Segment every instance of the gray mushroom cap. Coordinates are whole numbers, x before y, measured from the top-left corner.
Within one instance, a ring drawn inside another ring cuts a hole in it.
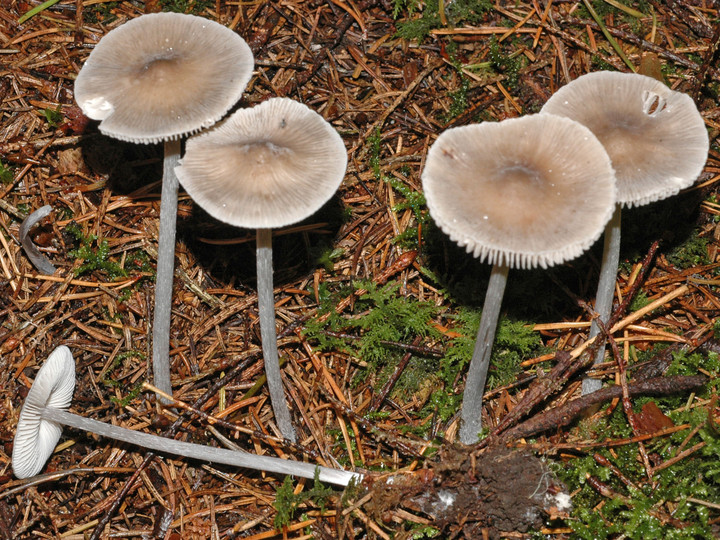
[[[20,413],[12,454],[12,467],[16,478],[26,478],[38,474],[43,468],[54,449],[62,433],[62,426],[56,423],[42,418],[42,410],[46,407],[65,409],[69,407],[75,387],[75,364],[70,350],[65,346],[59,346],[51,354],[38,372]]]
[[[197,204],[217,219],[235,226],[251,228],[274,228],[289,225],[305,219],[321,208],[337,190],[344,176],[347,163],[347,153],[341,138],[335,129],[316,112],[304,105],[288,98],[272,98],[250,109],[240,109],[220,125],[207,132],[190,138],[180,165],[175,170],[181,184]]]
[[[484,123],[449,129],[442,133],[430,148],[422,176],[423,188],[431,215],[439,227],[455,241],[477,257],[490,263],[525,268],[550,266],[577,257],[598,239],[611,215],[615,204],[615,178],[609,157],[596,137],[584,126],[567,118],[546,114],[537,114],[495,123]]]
[[[694,183],[703,169],[709,150],[709,139],[703,120],[693,100],[686,94],[674,91],[655,79],[638,74],[601,71],[584,75],[561,88],[548,100],[541,112],[569,117],[588,127],[606,148],[616,171],[619,203],[625,206],[639,206],[671,196]]]
[[[252,75],[254,63],[252,52],[246,42],[233,31],[215,22],[200,17],[175,13],[158,13],[140,16],[112,30],[101,39],[86,61],[75,82],[75,99],[85,114],[92,119],[101,120],[100,131],[110,137],[137,143],[150,143],[176,139],[214,124],[239,100]]]

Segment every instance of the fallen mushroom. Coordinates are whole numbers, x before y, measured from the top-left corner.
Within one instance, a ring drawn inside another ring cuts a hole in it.
[[[51,205],[45,205],[28,215],[22,222],[19,230],[20,242],[28,258],[37,269],[42,273],[48,275],[54,274],[56,268],[38,249],[33,242],[29,234],[32,227],[50,214],[52,210]]]
[[[607,153],[589,130],[577,122],[554,115],[531,115],[496,123],[485,123],[449,129],[442,133],[430,148],[422,175],[423,188],[430,213],[437,225],[456,242],[482,261],[486,260],[493,265],[475,346],[467,377],[462,407],[459,437],[464,444],[476,443],[482,427],[482,398],[501,304],[509,268],[547,267],[577,257],[598,238],[611,214],[615,200],[614,173]]]
[[[61,435],[63,425],[153,450],[199,460],[280,474],[284,474],[313,479],[317,470],[320,481],[346,487],[351,481],[360,482],[362,474],[300,462],[184,442],[111,425],[67,412],[75,386],[75,366],[72,354],[66,346],[58,346],[38,372],[20,413],[12,454],[12,466],[15,477],[26,478],[39,473],[52,453]]]
[[[235,226],[257,229],[257,265],[259,317],[266,374],[273,408],[280,431],[285,438],[295,442],[296,437],[284,395],[278,359],[273,292],[271,229],[290,225],[308,217],[321,208],[335,193],[343,179],[347,162],[347,153],[341,137],[321,116],[306,106],[287,98],[272,98],[251,109],[239,110],[220,125],[205,133],[190,138],[180,166],[176,170],[180,182],[196,203],[216,219]]]
[[[252,75],[254,63],[252,52],[246,42],[235,32],[215,22],[200,17],[175,13],[157,13],[140,16],[114,29],[103,37],[87,59],[75,82],[75,100],[88,117],[101,121],[99,128],[102,133],[111,137],[135,143],[155,143],[164,141],[165,153],[162,184],[153,330],[153,373],[155,385],[168,394],[172,393],[170,381],[169,350],[178,184],[174,169],[180,157],[180,139],[214,124],[239,100]]]
[[[621,218],[621,207],[640,206],[669,197],[694,183],[702,171],[709,151],[709,141],[704,122],[694,102],[688,95],[675,91],[653,78],[638,74],[601,71],[583,75],[560,89],[548,100],[541,112],[567,117],[579,122],[589,128],[606,148],[616,172],[618,192],[617,207],[605,231],[604,249],[596,298],[595,310],[601,322],[606,323],[610,317],[619,261]],[[603,383],[598,379],[584,378],[582,385],[582,395],[598,390]],[[593,338],[600,333],[599,325],[593,319],[589,337]],[[596,364],[603,360],[605,349],[601,346],[595,359]]]

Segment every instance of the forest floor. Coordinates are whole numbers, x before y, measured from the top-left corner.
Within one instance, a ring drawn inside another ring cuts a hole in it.
[[[720,367],[720,154],[717,143],[720,121],[718,53],[720,14],[713,0],[493,2],[489,0],[286,0],[225,2],[220,0],[61,0],[18,22],[41,2],[2,0],[0,12],[0,538],[246,538],[720,538],[720,483],[717,378]],[[446,128],[536,113],[557,89],[588,71],[633,69],[657,78],[694,99],[710,132],[710,157],[697,183],[674,198],[624,212],[621,262],[616,291],[616,354],[590,372],[606,386],[597,400],[578,401],[580,379],[568,354],[585,345],[598,273],[602,242],[578,259],[551,269],[511,271],[485,397],[486,438],[474,449],[457,444],[458,408],[490,270],[443,236],[427,213],[420,180],[428,147]],[[341,134],[349,153],[347,176],[336,197],[308,221],[275,232],[275,296],[282,371],[300,443],[288,444],[279,437],[264,382],[255,288],[254,232],[227,226],[206,215],[181,191],[171,341],[173,395],[191,408],[171,431],[179,407],[167,411],[141,383],[148,381],[162,155],[162,146],[122,143],[101,135],[74,104],[73,82],[90,51],[107,32],[133,18],[159,10],[182,11],[218,21],[244,37],[256,56],[256,70],[239,107],[250,107],[274,95],[295,98],[322,114]],[[343,491],[306,481],[163,456],[68,428],[39,478],[16,480],[10,465],[15,428],[23,400],[45,358],[60,344],[73,351],[78,380],[71,411],[97,420],[213,446],[233,445],[252,452],[363,472],[364,483]],[[57,269],[53,275],[39,274],[21,248],[19,228],[24,217],[46,204],[53,212],[30,233],[33,241]]]

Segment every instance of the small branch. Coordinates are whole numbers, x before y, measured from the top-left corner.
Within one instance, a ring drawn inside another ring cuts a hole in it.
[[[537,415],[503,434],[500,438],[507,440],[533,436],[541,432],[567,425],[582,414],[586,409],[613,399],[621,398],[624,390],[619,386],[610,386],[569,402],[562,406]],[[628,396],[649,395],[669,395],[684,392],[697,390],[707,383],[708,378],[702,374],[695,376],[681,376],[659,377],[628,384],[627,388]]]

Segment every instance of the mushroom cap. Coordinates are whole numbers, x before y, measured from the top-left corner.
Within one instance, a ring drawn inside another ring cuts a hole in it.
[[[251,228],[272,228],[286,226],[307,218],[323,206],[337,190],[344,176],[347,163],[347,153],[340,135],[323,117],[305,105],[288,98],[272,98],[252,108],[239,110],[222,123],[208,132],[193,137],[188,140],[185,154],[175,171],[181,184],[197,204],[217,219],[235,226]]]
[[[686,94],[672,90],[653,78],[638,74],[601,71],[584,75],[561,88],[547,101],[541,112],[569,117],[588,127],[606,148],[616,172],[619,203],[625,206],[639,206],[668,197],[693,184],[703,169],[709,150],[709,139],[703,120],[693,100]]]
[[[214,124],[239,100],[252,75],[254,60],[249,46],[239,35],[218,23],[200,17],[175,13],[155,13],[138,17],[114,29],[103,37],[89,56],[75,81],[75,99],[85,114],[94,120],[101,120],[100,132],[111,137],[135,143],[151,143],[176,139]]]
[[[75,366],[72,354],[67,346],[59,346],[51,354],[38,372],[20,413],[12,454],[12,467],[16,478],[26,478],[39,473],[52,453],[62,433],[62,426],[54,422],[42,419],[42,412],[44,408],[68,409],[71,401],[75,385]]]
[[[567,118],[546,114],[537,114],[495,123],[485,123],[452,128],[443,132],[430,148],[422,175],[423,188],[431,216],[442,230],[476,257],[494,264],[525,268],[550,266],[576,257],[593,244],[602,232],[614,209],[616,192],[613,169],[608,156],[600,143],[587,128]]]

